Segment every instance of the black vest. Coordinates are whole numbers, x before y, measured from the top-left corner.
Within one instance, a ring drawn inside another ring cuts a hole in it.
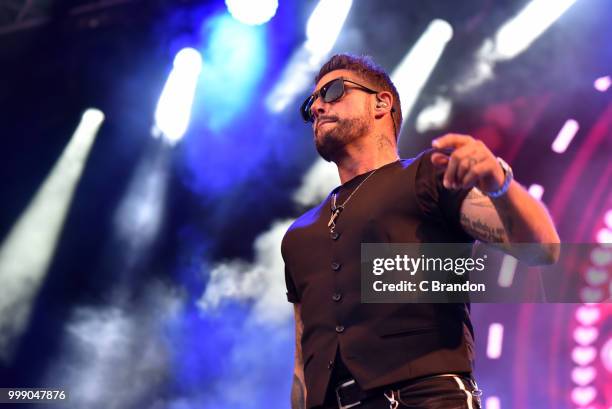
[[[300,303],[303,323],[302,349],[309,408],[323,404],[337,348],[345,365],[363,389],[369,389],[421,376],[452,372],[471,372],[473,357],[473,333],[469,317],[469,304],[361,304],[360,299],[360,243],[430,243],[473,242],[472,238],[462,231],[459,222],[459,209],[467,191],[452,192],[444,188],[432,165],[429,150],[412,160],[402,160],[383,166],[364,183],[347,204],[336,223],[336,234],[332,235],[328,227],[331,194],[320,204],[297,219],[284,236],[282,245],[288,301]],[[339,194],[338,203],[342,203],[368,174],[362,174],[333,190]]]

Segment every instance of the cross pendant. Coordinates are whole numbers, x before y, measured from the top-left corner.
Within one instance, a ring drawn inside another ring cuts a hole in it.
[[[343,209],[344,208],[340,206],[336,208],[335,208],[332,213],[330,219],[328,223],[328,227],[330,227],[333,231],[333,229],[335,226],[335,222],[339,215]]]

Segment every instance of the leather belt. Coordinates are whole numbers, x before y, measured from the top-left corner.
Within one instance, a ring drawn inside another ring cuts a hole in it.
[[[368,394],[359,387],[354,379],[352,379],[338,385],[335,389],[335,393],[339,409],[347,409],[361,404],[362,400],[364,400],[374,395],[373,393]]]
[[[381,402],[389,402],[394,396],[389,397],[385,395],[385,391],[400,389],[406,385],[423,381],[434,378],[451,376],[456,377],[462,375],[454,374],[438,374],[409,380],[381,388],[365,391],[361,389],[354,379],[347,380],[340,384],[335,389],[335,393],[338,406],[339,409],[347,409],[359,406],[366,400],[369,401],[376,397],[381,399]],[[470,376],[470,380],[473,386],[475,386]],[[477,387],[474,388],[478,391]]]

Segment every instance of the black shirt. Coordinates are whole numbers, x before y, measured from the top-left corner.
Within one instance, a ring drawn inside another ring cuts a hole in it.
[[[309,407],[323,404],[334,367],[334,382],[346,375],[337,355],[363,389],[368,389],[420,376],[448,372],[470,372],[473,355],[473,339],[468,306],[463,304],[361,304],[360,299],[360,257],[361,243],[430,243],[473,242],[472,238],[462,230],[459,220],[460,206],[468,191],[453,191],[445,189],[431,162],[431,151],[427,151],[413,159],[404,159],[382,166],[356,191],[336,221],[335,235],[330,233],[328,226],[332,193],[338,192],[337,204],[341,204],[371,172],[357,176],[333,190],[323,202],[297,219],[286,232],[282,245],[288,301],[301,303],[303,327],[302,349]]]

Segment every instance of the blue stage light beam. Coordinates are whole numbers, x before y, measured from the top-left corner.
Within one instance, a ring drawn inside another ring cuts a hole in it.
[[[513,18],[504,24],[498,31],[495,36],[495,45],[494,54],[497,60],[505,60],[513,58],[517,56],[525,50],[539,37],[577,1],[575,0],[559,0],[552,2],[544,0],[533,0],[528,4]]]
[[[278,6],[278,0],[226,0],[225,2],[229,12],[234,18],[242,23],[249,25],[259,25],[267,23],[276,13]]]
[[[213,17],[204,23],[201,34],[204,44],[203,53],[206,57],[204,63],[201,78],[203,86],[198,92],[197,98],[201,103],[198,116],[205,126],[214,133],[220,133],[228,125],[236,126],[235,117],[244,109],[252,104],[251,100],[257,85],[263,74],[267,57],[267,50],[265,46],[265,26],[249,26],[236,21],[229,14],[225,13]]]
[[[352,0],[321,0],[316,6],[307,23],[306,30],[307,40],[304,47],[311,53],[311,63],[316,64],[326,57],[333,47],[342,29],[352,5]]]
[[[202,58],[199,52],[192,48],[184,48],[175,55],[173,66],[161,94],[155,113],[155,124],[152,133],[154,137],[162,137],[171,145],[175,145],[184,135],[188,127],[196,88],[202,67]]]
[[[325,59],[333,48],[343,28],[352,6],[352,0],[320,0],[308,20],[306,27],[306,42],[293,53],[278,82],[267,96],[265,101],[268,111],[275,113],[282,112],[297,96],[312,86],[312,78],[319,69]]]
[[[113,268],[117,271],[123,271],[128,278],[131,272],[138,264],[148,256],[163,224],[167,199],[170,153],[168,146],[157,146],[147,152],[145,156],[138,165],[121,202],[118,207],[114,219],[115,233],[114,237],[121,245],[121,249],[114,257],[116,264]]]
[[[400,98],[404,122],[411,116],[412,109],[440,58],[446,46],[453,36],[453,30],[451,25],[446,21],[439,19],[435,19],[429,24],[424,32],[398,65],[391,74],[391,78],[397,88]]]
[[[84,113],[76,130],[62,154],[28,206],[11,230],[0,248],[0,360],[7,361],[11,358],[18,339],[26,328],[31,309],[50,264],[75,191],[83,171],[88,156],[99,129],[104,119],[104,114],[96,109],[88,109]]]
[[[495,76],[494,68],[498,62],[512,59],[520,55],[527,49],[577,1],[575,0],[561,0],[557,1],[537,0],[532,0],[519,12],[500,27],[494,36],[486,39],[477,52],[474,66],[464,74],[454,87],[457,93],[465,93],[470,92]]]

